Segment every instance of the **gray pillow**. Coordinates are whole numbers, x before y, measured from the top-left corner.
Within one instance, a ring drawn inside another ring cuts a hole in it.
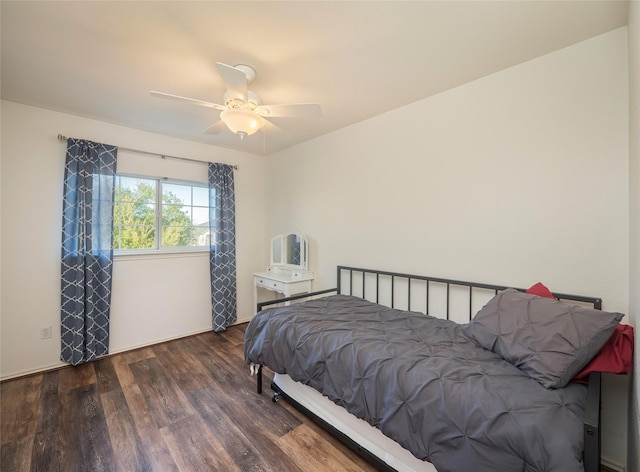
[[[507,289],[499,293],[485,305],[463,329],[464,334],[484,348],[494,352],[548,388],[560,388],[565,386],[598,352],[612,334],[623,315],[582,307],[551,299],[523,293],[514,289]]]

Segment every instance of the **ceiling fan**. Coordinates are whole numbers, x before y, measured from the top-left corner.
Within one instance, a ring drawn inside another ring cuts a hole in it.
[[[257,94],[248,89],[248,84],[255,80],[256,72],[252,67],[242,64],[231,66],[217,61],[216,66],[227,88],[223,96],[224,104],[220,104],[156,91],[149,91],[152,96],[187,102],[197,105],[220,110],[220,120],[206,129],[204,133],[217,134],[226,127],[242,139],[246,136],[253,134],[265,126],[266,118],[288,117],[301,118],[320,118],[322,109],[318,103],[305,103],[262,105],[260,98]]]

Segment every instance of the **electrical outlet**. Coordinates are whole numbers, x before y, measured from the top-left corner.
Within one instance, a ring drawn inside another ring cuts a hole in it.
[[[52,327],[50,326],[46,327],[42,327],[40,330],[40,339],[42,340],[46,339],[50,339],[52,335]]]

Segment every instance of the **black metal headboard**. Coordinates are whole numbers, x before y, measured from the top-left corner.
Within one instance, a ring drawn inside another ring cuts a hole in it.
[[[438,294],[441,301],[440,305],[444,311],[435,313],[450,319],[454,296],[459,300],[466,299],[465,305],[468,309],[465,322],[471,319],[477,310],[478,304],[482,301],[486,302],[498,292],[510,287],[498,285],[392,272],[344,266],[337,266],[337,293],[353,295],[386,305],[392,308],[399,308],[417,311],[421,311],[426,314],[430,314],[434,299]],[[596,309],[601,309],[603,301],[599,298],[559,293],[553,293],[558,299],[573,301],[590,305]],[[420,300],[416,303],[416,292],[420,293]],[[527,290],[522,288],[511,287],[521,291]],[[415,309],[417,304],[422,309]]]

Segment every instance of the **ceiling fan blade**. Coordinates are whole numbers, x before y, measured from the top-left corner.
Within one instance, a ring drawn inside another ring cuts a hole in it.
[[[262,129],[263,132],[268,133],[278,132],[281,133],[286,131],[281,127],[268,120],[265,120],[265,124],[263,128]]]
[[[219,134],[224,131],[228,129],[227,128],[225,124],[222,120],[220,120],[210,126],[203,131],[203,133],[208,134],[213,134],[211,135]]]
[[[247,103],[248,98],[247,77],[243,71],[232,66],[223,63],[217,62],[216,65],[228,91],[232,99],[239,99],[246,103]]]
[[[286,117],[309,118],[320,118],[322,115],[322,111],[320,105],[315,103],[300,103],[296,104],[286,104],[259,106],[253,111],[265,117]]]
[[[223,105],[191,98],[155,91],[150,91],[150,95],[157,97],[187,102],[198,105],[219,110],[225,110],[228,108]]]

